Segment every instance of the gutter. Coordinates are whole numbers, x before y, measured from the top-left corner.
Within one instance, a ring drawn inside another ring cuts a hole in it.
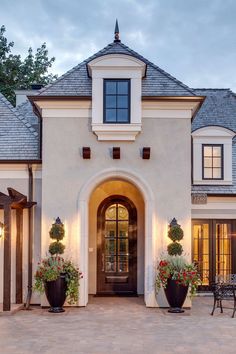
[[[29,207],[28,212],[28,291],[25,305],[25,309],[28,310],[30,309],[30,305],[32,294],[32,275],[33,251],[33,209]],[[33,178],[32,165],[28,163],[28,177],[29,175],[28,184],[28,201],[31,202],[33,201],[33,182],[34,182]]]

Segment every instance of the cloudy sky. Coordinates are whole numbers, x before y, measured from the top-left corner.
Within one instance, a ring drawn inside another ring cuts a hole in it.
[[[55,56],[56,60],[52,71],[60,75],[112,41],[116,16],[119,21],[121,41],[191,87],[228,87],[236,92],[236,0],[92,0],[0,0],[0,25],[4,24],[7,30],[6,35],[8,39],[15,42],[14,52],[19,53],[24,57],[29,46],[36,48],[46,41],[50,56]]]

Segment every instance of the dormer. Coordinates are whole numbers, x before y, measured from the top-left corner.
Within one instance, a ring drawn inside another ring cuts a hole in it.
[[[219,126],[207,126],[195,130],[192,134],[193,142],[193,184],[198,185],[228,185],[232,184],[232,140],[235,134],[232,130]]]
[[[145,75],[146,69],[146,64],[139,59],[130,55],[122,54],[108,54],[98,57],[90,61],[87,65],[89,75],[92,79],[92,131],[97,135],[98,140],[123,141],[134,141],[136,136],[141,132],[142,121],[141,120],[141,97],[142,79]]]

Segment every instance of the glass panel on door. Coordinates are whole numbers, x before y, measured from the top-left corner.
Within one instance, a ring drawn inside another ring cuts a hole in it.
[[[209,224],[207,223],[200,223],[198,224],[194,224],[193,227],[193,261],[197,264],[200,275],[201,276],[202,284],[206,286],[209,285],[209,230]]]
[[[215,225],[216,231],[216,274],[219,275],[225,276],[229,274],[232,274],[232,249],[231,245],[232,237],[232,227],[231,223],[217,223],[217,221]]]
[[[105,272],[129,272],[129,215],[128,211],[126,207],[120,204],[113,204],[108,207],[105,213],[105,255],[103,255],[104,259],[101,261],[105,263]]]

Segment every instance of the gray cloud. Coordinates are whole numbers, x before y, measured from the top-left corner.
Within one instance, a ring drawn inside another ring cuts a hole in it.
[[[114,28],[115,18],[119,19],[120,29],[122,42],[126,44],[186,84],[192,87],[229,87],[236,92],[236,72],[235,68],[236,58],[236,23],[235,19],[236,7],[236,0],[142,0],[89,0],[85,1],[77,0],[0,0],[1,7],[0,24],[5,24],[7,31],[7,37],[15,42],[15,51],[25,55],[29,46],[36,48],[43,42],[47,43],[50,55],[57,57],[52,71],[60,75],[112,41]]]

